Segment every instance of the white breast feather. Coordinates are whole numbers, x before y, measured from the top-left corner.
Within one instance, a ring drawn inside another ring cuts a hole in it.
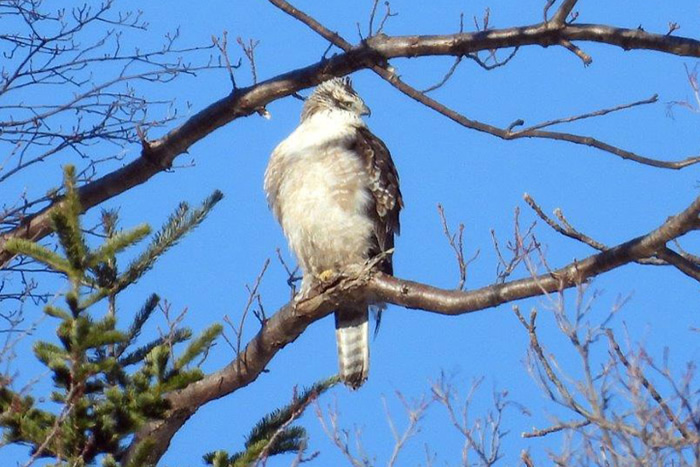
[[[321,112],[307,119],[285,140],[273,152],[265,177],[265,188],[270,204],[281,223],[290,246],[305,273],[317,274],[328,269],[338,270],[363,263],[368,257],[373,224],[367,215],[367,207],[371,196],[367,188],[369,181],[360,158],[347,147],[354,135],[356,126],[365,124],[357,117],[353,117],[345,112]]]

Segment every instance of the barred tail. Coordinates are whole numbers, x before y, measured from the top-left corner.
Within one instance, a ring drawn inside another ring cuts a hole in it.
[[[335,313],[336,325],[336,335],[338,351],[339,371],[341,380],[352,389],[357,389],[364,383],[368,376],[369,366],[368,309],[364,307],[360,308],[337,310]]]

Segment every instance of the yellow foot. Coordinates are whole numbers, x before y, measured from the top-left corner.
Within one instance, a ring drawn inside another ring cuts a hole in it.
[[[328,269],[329,270],[325,270],[318,274],[318,280],[322,282],[328,282],[332,279],[333,279],[335,275],[335,271]]]

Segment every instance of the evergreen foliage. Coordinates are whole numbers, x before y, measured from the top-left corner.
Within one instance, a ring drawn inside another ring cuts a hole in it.
[[[222,450],[209,453],[204,456],[204,462],[215,467],[243,467],[254,465],[270,456],[287,453],[299,454],[305,452],[307,436],[306,431],[303,427],[291,424],[301,416],[310,403],[327,390],[339,383],[339,377],[335,376],[316,383],[312,386],[293,396],[292,401],[284,407],[279,408],[264,416],[252,429],[248,435],[244,444],[245,450],[229,455],[226,451]]]
[[[64,168],[65,197],[59,208],[52,211],[51,218],[63,255],[31,241],[16,239],[9,240],[5,248],[15,253],[29,256],[66,276],[69,282],[68,291],[64,293],[65,306],[47,305],[44,310],[47,315],[60,320],[57,330],[58,342],[38,341],[34,347],[35,356],[50,370],[54,387],[50,400],[60,405],[57,413],[38,407],[32,397],[14,391],[7,386],[0,387],[0,422],[6,442],[31,446],[33,457],[52,457],[58,464],[83,465],[99,460],[106,466],[117,466],[130,436],[147,421],[164,417],[169,405],[164,396],[169,391],[182,388],[202,377],[201,369],[190,365],[197,359],[202,360],[222,330],[221,325],[215,324],[193,339],[179,357],[174,356],[173,346],[193,337],[189,329],[174,329],[171,333],[140,346],[135,344],[142,328],[159,304],[159,297],[154,294],[148,298],[126,330],[117,328],[116,296],[148,271],[160,255],[197,226],[223,196],[218,190],[194,211],[182,203],[142,254],[121,273],[117,269],[116,255],[146,237],[151,231],[146,224],[123,232],[116,229],[117,217],[114,212],[103,212],[103,222],[106,239],[98,248],[91,249],[81,228],[80,217],[81,210],[73,166]],[[141,465],[150,443],[146,439],[138,448],[130,465]],[[108,309],[96,310],[104,298]]]

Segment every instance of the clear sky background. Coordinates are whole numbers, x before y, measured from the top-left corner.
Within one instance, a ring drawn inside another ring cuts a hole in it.
[[[609,246],[647,232],[687,206],[697,196],[698,170],[695,166],[679,172],[642,166],[590,148],[555,142],[522,140],[509,142],[465,129],[404,96],[369,71],[354,73],[355,88],[373,110],[368,126],[388,144],[398,168],[405,202],[394,262],[396,276],[450,289],[459,281],[456,261],[443,235],[436,204],[443,204],[450,224],[465,223],[465,254],[481,253],[470,267],[467,288],[472,289],[494,283],[497,263],[490,232],[493,228],[502,245],[512,238],[514,208],[521,208],[521,224],[527,226],[536,219],[521,197],[529,192],[548,213],[559,206],[576,227]],[[273,259],[260,288],[268,315],[289,301],[286,274],[274,255],[277,247],[292,262],[283,234],[267,207],[261,185],[270,151],[297,126],[302,102],[290,97],[271,104],[269,121],[256,115],[233,122],[192,147],[176,164],[192,166],[161,174],[102,206],[119,208],[124,228],[146,221],[157,229],[181,200],[197,204],[217,188],[226,195],[204,224],[161,259],[153,271],[122,295],[119,312],[127,320],[153,291],[170,301],[174,310],[188,309],[186,324],[197,331],[228,316],[236,323],[248,297],[245,284],[253,284],[266,259]],[[589,68],[564,48],[524,47],[507,66],[488,72],[465,59],[450,82],[431,95],[469,117],[504,127],[520,117],[528,124],[575,115],[659,95],[659,103],[559,128],[592,136],[649,157],[673,160],[699,154],[698,115],[678,107],[670,118],[665,103],[692,97],[684,67],[694,68],[697,61],[653,52],[629,51],[584,42],[580,45],[594,60]],[[396,391],[411,399],[429,395],[430,384],[444,372],[465,397],[473,379],[485,377],[469,415],[482,417],[492,404],[492,389],[508,390],[510,399],[529,408],[529,417],[515,408],[505,413],[504,465],[515,465],[521,450],[529,447],[536,460],[545,461],[547,449],[557,449],[562,439],[523,440],[519,434],[533,427],[546,427],[552,407],[527,373],[524,363],[528,339],[508,305],[463,316],[447,317],[390,306],[379,334],[371,343],[370,380],[356,393],[339,386],[320,398],[320,407],[327,413],[329,404],[339,411],[339,424],[353,435],[359,429],[365,450],[378,465],[386,464],[394,445],[384,411],[384,399],[400,429],[407,421]],[[135,44],[158,44],[166,32],[180,27],[182,45],[200,45],[228,30],[233,58],[241,55],[234,42],[236,37],[261,40],[255,54],[260,81],[317,62],[327,47],[325,41],[266,2],[254,0],[192,2],[178,1],[122,1],[118,9],[142,9],[150,31],[133,31],[125,38]],[[203,453],[217,449],[240,450],[244,435],[261,416],[289,400],[296,385],[305,386],[337,372],[333,319],[329,317],[312,325],[297,341],[280,352],[252,385],[200,409],[174,439],[161,465],[199,465]],[[632,297],[612,323],[622,342],[643,343],[656,359],[669,345],[674,369],[700,359],[697,334],[689,329],[699,326],[697,284],[670,268],[629,265],[593,280],[587,297],[597,293],[592,321],[604,315],[622,297]],[[490,7],[492,28],[532,24],[541,20],[544,0],[435,1],[397,0],[390,5],[399,15],[387,22],[387,35],[456,33],[462,11],[467,29]],[[689,0],[662,2],[621,0],[614,2],[579,2],[579,22],[603,23],[665,34],[671,21],[680,23],[679,36],[700,37],[700,4]],[[433,405],[397,465],[424,465],[426,444],[441,466],[460,464],[461,439],[441,406]],[[226,72],[212,71],[156,88],[151,95],[177,98],[185,118],[232,91]],[[356,22],[365,31],[372,2],[303,1],[295,4],[352,42],[358,41]],[[422,58],[392,62],[404,80],[420,89],[442,79],[453,58]],[[520,302],[521,309],[541,308],[540,329],[547,345],[573,375],[579,372],[578,361],[556,329],[544,298]],[[555,268],[593,253],[588,247],[560,237],[539,221],[535,233],[546,249],[549,264]],[[310,432],[310,452],[321,451],[313,465],[341,465],[344,459],[322,430],[312,409],[300,421]],[[36,194],[61,183],[58,167],[48,164],[36,167],[0,196],[13,196],[24,187]],[[213,350],[204,366],[208,372],[221,368],[235,356],[223,340]],[[16,362],[22,383],[36,376],[33,356],[27,349]],[[0,458],[22,463],[26,450],[9,447],[0,450]],[[252,84],[246,61],[235,73],[239,85]],[[40,325],[37,336],[50,336],[55,323],[47,318]],[[247,321],[246,338],[258,331],[255,319]],[[129,147],[125,162],[139,156],[140,147]],[[98,209],[88,214],[86,224],[96,222]],[[292,458],[280,458],[269,465],[287,465]],[[692,238],[683,244],[692,249],[700,244]],[[573,308],[576,292],[565,294]],[[600,344],[600,359],[606,356],[606,345]],[[95,151],[114,152],[107,145]]]

